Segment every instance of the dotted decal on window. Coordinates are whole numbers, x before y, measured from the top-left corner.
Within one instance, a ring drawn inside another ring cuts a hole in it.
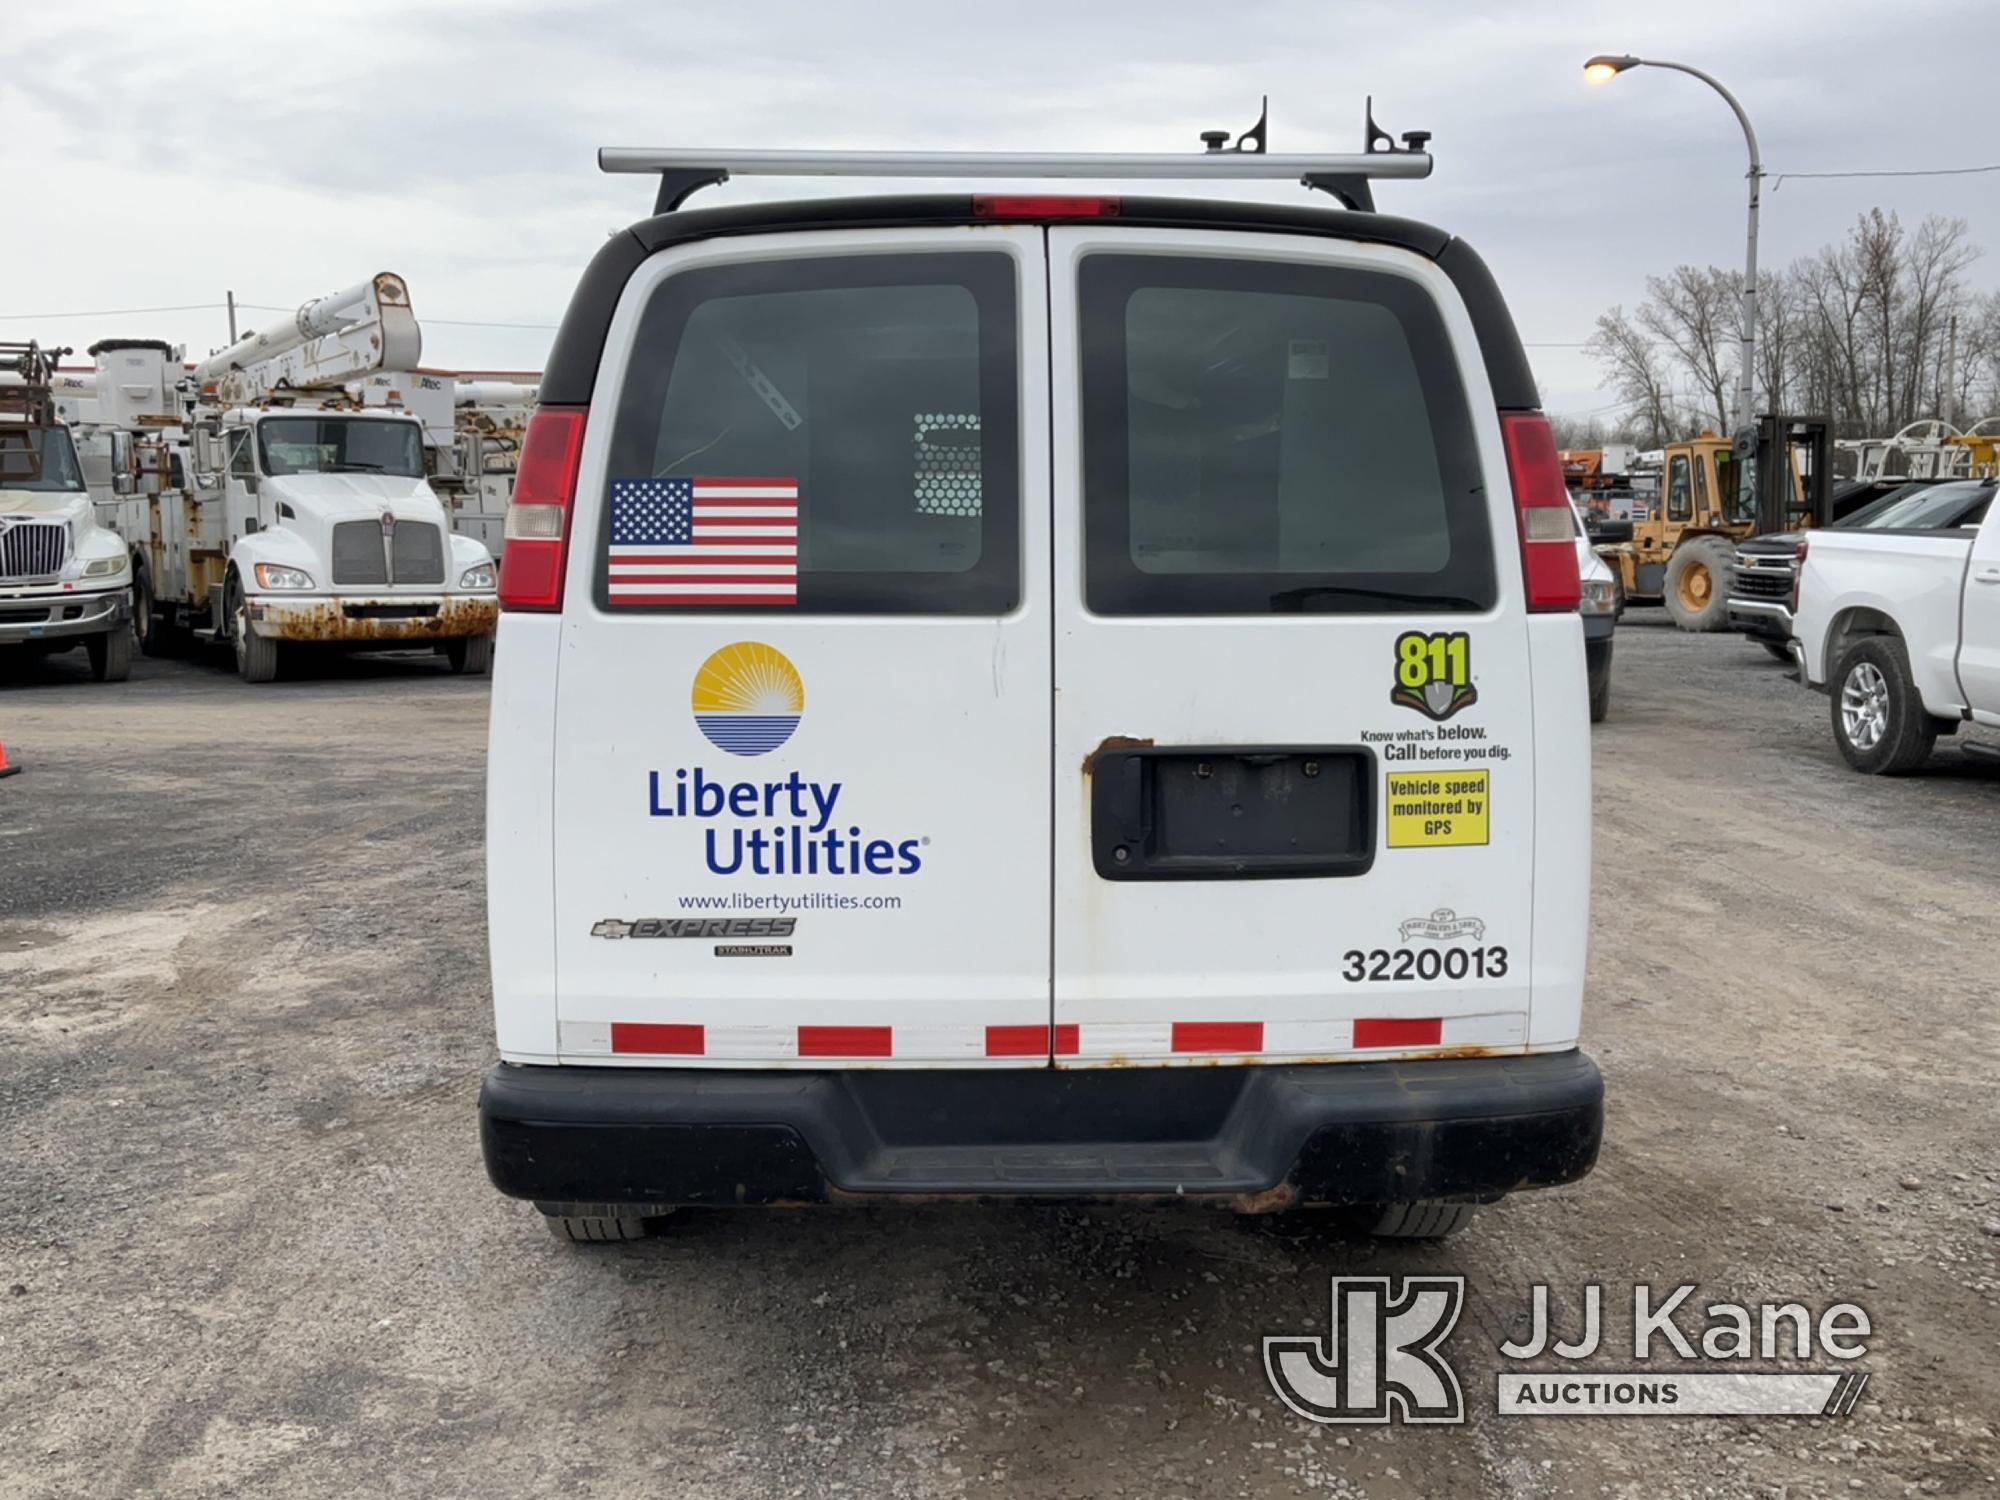
[[[976,517],[982,513],[980,418],[977,413],[920,413],[915,415],[915,509],[919,514]]]

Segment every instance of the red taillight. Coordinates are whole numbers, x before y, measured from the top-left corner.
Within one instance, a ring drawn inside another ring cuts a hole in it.
[[[514,492],[506,515],[498,594],[502,609],[555,612],[561,611],[568,531],[585,428],[585,407],[539,407],[530,418],[517,466]]]
[[[1538,612],[1558,612],[1576,609],[1582,596],[1574,520],[1561,463],[1547,418],[1538,411],[1502,411],[1500,418],[1519,527],[1528,610]]]
[[[976,218],[1015,221],[1042,221],[1056,219],[1085,219],[1115,217],[1120,214],[1120,199],[1114,196],[1026,195],[980,195],[973,198],[973,211]]]

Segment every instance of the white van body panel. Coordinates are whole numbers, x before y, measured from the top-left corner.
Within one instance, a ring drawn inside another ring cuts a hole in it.
[[[557,1062],[553,770],[561,623],[557,616],[509,611],[500,616],[491,686],[486,809],[488,936],[499,1056],[507,1062],[550,1063]]]
[[[580,460],[561,616],[509,615],[494,687],[488,826],[496,1021],[506,1061],[677,1068],[1021,1067],[1329,1060],[1559,1050],[1574,1045],[1580,1018],[1589,880],[1589,734],[1579,618],[1527,613],[1508,463],[1476,333],[1451,280],[1429,260],[1396,248],[1318,237],[1214,231],[985,225],[761,235],[699,242],[657,253],[632,276],[610,326]],[[1021,602],[1004,617],[608,610],[596,601],[614,422],[650,299],[670,276],[715,267],[836,257],[1000,251],[1017,271]],[[1098,252],[1349,267],[1415,283],[1438,309],[1463,390],[1493,553],[1494,605],[1483,611],[1108,616],[1085,606],[1077,266]],[[1336,878],[1107,881],[1093,871],[1090,757],[1120,740],[1175,746],[1360,746],[1370,757],[1376,856],[1367,872]],[[795,730],[775,748],[725,753],[696,724],[689,688],[711,655],[744,645],[783,659],[804,686]],[[921,868],[847,878],[716,869],[710,837],[788,821],[793,797],[814,831],[852,829]],[[1477,701],[1437,722],[1391,701],[1400,638],[1413,632],[1465,635]],[[1477,845],[1390,834],[1395,778],[1420,775],[1476,788],[1485,827]],[[796,926],[717,942],[636,937],[637,924],[705,916]],[[1453,949],[1491,972],[1399,972]],[[1044,1041],[994,1048],[995,1032]]]
[[[1476,335],[1455,289],[1433,262],[1396,248],[1312,237],[1212,231],[1058,228],[1051,231],[1056,531],[1056,587],[1055,1014],[1058,1066],[1383,1058],[1438,1050],[1521,1051],[1529,1042],[1530,999],[1540,976],[1533,896],[1542,777],[1532,761],[1537,728],[1517,530],[1506,458]],[[1100,616],[1084,606],[1082,416],[1078,396],[1078,264],[1093,254],[1170,256],[1353,267],[1417,281],[1442,311],[1473,426],[1493,546],[1497,604],[1484,612]],[[1365,746],[1374,753],[1376,857],[1366,873],[1339,878],[1104,881],[1093,871],[1090,759],[1101,745],[1130,739],[1168,746]],[[1480,847],[1392,847],[1388,827],[1391,777],[1464,772],[1490,786],[1490,826]],[[1398,639],[1411,631],[1467,634],[1478,701],[1440,724],[1392,703]],[[1432,958],[1447,950],[1505,950],[1505,975],[1452,979],[1395,974],[1406,951]],[[1588,748],[1580,624],[1570,613],[1548,622],[1573,675],[1573,690],[1562,692],[1587,778]],[[1587,798],[1551,832],[1550,850],[1587,848]],[[1398,1027],[1355,1023],[1442,1022],[1431,1039],[1397,1044]]]
[[[1533,1002],[1528,1040],[1532,1051],[1569,1050],[1579,1041],[1587,961],[1588,927],[1592,861],[1592,751],[1587,694],[1573,685],[1585,683],[1586,667],[1580,620],[1574,615],[1538,614],[1527,617],[1534,721],[1529,740],[1538,820],[1533,841]]]
[[[565,1062],[698,1067],[1041,1066],[1048,1020],[1049,570],[1045,261],[1038,227],[994,227],[762,235],[702,243],[658,254],[632,277],[611,325],[581,459],[561,628],[553,797],[557,1051]],[[623,391],[646,303],[666,278],[700,268],[825,257],[1000,252],[1014,260],[1021,441],[1021,604],[1005,617],[736,613],[687,607],[669,615],[601,609],[593,598],[610,474],[610,393]],[[711,654],[741,643],[770,650],[789,662],[803,684],[804,708],[789,740],[764,754],[726,754],[706,739],[691,710],[690,684]],[[895,873],[823,876],[718,874],[708,856],[711,835],[727,864],[739,833],[786,824],[892,844]],[[745,934],[726,943],[617,937],[617,923],[701,917],[793,920],[795,933]],[[758,815],[689,816],[698,785],[752,786]],[[989,1057],[988,1028],[1037,1039],[1034,1049]],[[809,809],[802,819],[784,816],[794,795]],[[788,951],[724,956],[719,948]],[[799,790],[765,791],[796,776]]]

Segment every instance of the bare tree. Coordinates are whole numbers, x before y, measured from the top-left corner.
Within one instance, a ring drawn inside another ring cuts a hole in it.
[[[1904,277],[1908,289],[1905,314],[1899,333],[1902,386],[1908,396],[1908,408],[1912,418],[1942,412],[1950,400],[1944,366],[1948,353],[1950,323],[1968,303],[1964,276],[1979,256],[1979,249],[1969,242],[1969,228],[1964,220],[1927,217],[1909,242]]]
[[[1756,353],[1757,383],[1762,392],[1763,410],[1778,412],[1798,411],[1795,401],[1800,383],[1800,355],[1795,346],[1802,322],[1801,295],[1794,272],[1790,268],[1768,276],[1760,290],[1760,313]]]
[[[1898,427],[1911,420],[1911,404],[1907,391],[1900,386],[1896,354],[1897,334],[1907,296],[1901,252],[1903,232],[1899,219],[1876,208],[1861,216],[1851,233],[1859,271],[1872,360],[1871,405],[1884,427]]]
[[[1588,450],[1602,448],[1607,440],[1605,424],[1596,414],[1587,413],[1580,416],[1555,414],[1550,417],[1552,432],[1558,450]]]
[[[1810,346],[1807,385],[1811,394],[1823,398],[1819,404],[1844,428],[1856,431],[1872,426],[1870,411],[1865,410],[1863,345],[1866,300],[1857,259],[1851,244],[1827,247],[1794,266]]]
[[[1896,216],[1877,209],[1860,215],[1842,240],[1765,277],[1756,374],[1764,409],[1827,415],[1840,436],[1880,435],[1934,414],[1963,424],[2000,410],[2000,292],[1974,292],[1969,277],[1981,254],[1963,220],[1932,216],[1908,233]],[[1585,351],[1603,366],[1637,440],[1653,446],[1705,424],[1728,431],[1735,374],[1739,276],[1682,265],[1666,276],[1647,278],[1648,298],[1630,317],[1620,307],[1601,317]]]
[[[1957,368],[1953,376],[1954,399],[1957,409],[1965,415],[1966,425],[1990,415],[2000,414],[2000,290],[1971,299],[1960,318]]]
[[[1665,277],[1648,277],[1648,299],[1638,310],[1639,325],[1668,348],[1704,408],[1713,412],[1716,432],[1731,430],[1730,398],[1735,384],[1735,360],[1740,355],[1738,315],[1741,293],[1741,276],[1711,267],[1704,269],[1682,264]]]
[[[1626,316],[1623,307],[1615,307],[1597,319],[1595,330],[1584,346],[1586,354],[1606,369],[1611,387],[1626,410],[1627,419],[1644,437],[1638,440],[1646,447],[1659,447],[1673,437],[1679,422],[1668,379],[1652,340]]]

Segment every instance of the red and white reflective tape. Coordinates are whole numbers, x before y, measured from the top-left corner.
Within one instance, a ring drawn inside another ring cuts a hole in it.
[[[1376,1051],[1519,1047],[1526,1044],[1526,1015],[1517,1011],[1444,1017],[1389,1017],[1320,1021],[1170,1021],[1155,1023],[1088,1023],[989,1025],[707,1025],[702,1023],[565,1021],[561,1025],[562,1055],[789,1061],[821,1059],[855,1061],[895,1058],[937,1060],[1073,1057],[1083,1061],[1180,1056],[1247,1057],[1312,1057]]]

